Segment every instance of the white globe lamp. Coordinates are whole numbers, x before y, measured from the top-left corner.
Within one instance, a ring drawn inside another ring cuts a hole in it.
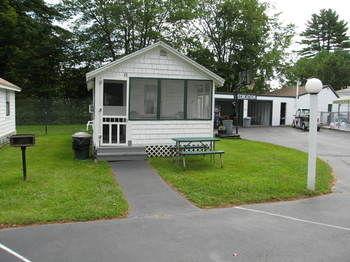
[[[323,86],[322,82],[316,78],[312,78],[307,80],[305,87],[306,92],[310,94],[310,103],[309,126],[309,135],[308,142],[309,146],[308,163],[307,189],[314,191],[315,190],[316,174],[317,147],[317,132],[318,126],[317,128],[318,108],[318,98],[317,94],[322,90]]]
[[[320,80],[316,78],[310,78],[312,79],[308,79],[305,86],[306,92],[310,94],[318,94],[322,89],[323,85],[321,81],[322,80]]]

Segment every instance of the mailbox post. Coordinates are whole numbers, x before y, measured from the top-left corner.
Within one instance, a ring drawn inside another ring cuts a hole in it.
[[[22,166],[23,180],[25,181],[27,176],[26,171],[26,148],[35,144],[35,136],[32,134],[17,134],[19,135],[14,135],[10,137],[10,145],[14,147],[20,147],[22,152]]]
[[[23,179],[25,182],[26,178],[26,146],[21,146],[22,156],[22,167]]]

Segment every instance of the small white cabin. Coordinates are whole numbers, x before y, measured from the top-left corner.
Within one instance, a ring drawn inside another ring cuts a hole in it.
[[[0,145],[6,142],[9,136],[16,133],[15,100],[15,93],[22,90],[17,86],[1,78],[0,79]]]
[[[339,96],[332,87],[325,85],[324,85],[322,89],[318,94],[318,111],[319,113],[324,112],[333,112],[337,110],[337,107],[333,105],[333,101],[340,97]],[[303,87],[301,92],[297,100],[296,101],[296,108],[300,109],[304,108],[309,109],[310,105],[310,94],[307,94],[304,87]]]
[[[200,65],[163,42],[158,42],[90,72],[86,76],[88,89],[93,91],[93,105],[90,109],[93,123],[93,143],[97,156],[108,156],[103,159],[110,159],[118,152],[129,152],[133,148],[145,148],[148,155],[157,154],[169,145],[173,144],[172,138],[179,137],[190,137],[213,136],[214,106],[214,97],[215,87],[223,85],[224,79]]]

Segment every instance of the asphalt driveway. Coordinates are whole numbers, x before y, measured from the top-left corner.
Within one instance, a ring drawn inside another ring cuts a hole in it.
[[[153,213],[134,216],[130,218],[82,223],[74,223],[34,226],[12,229],[0,230],[0,242],[31,261],[202,261],[349,261],[350,253],[348,246],[350,242],[350,166],[350,134],[322,130],[319,135],[319,148],[320,156],[332,165],[338,178],[335,193],[329,195],[303,200],[242,206],[233,208],[202,210],[177,207],[177,212],[163,212],[161,216]],[[251,139],[265,141],[306,150],[307,133],[288,128],[255,128],[242,130],[242,136]],[[0,251],[0,261],[19,261],[12,256]]]

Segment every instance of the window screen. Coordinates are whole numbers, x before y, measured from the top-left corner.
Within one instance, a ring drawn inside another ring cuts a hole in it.
[[[157,119],[157,105],[158,85],[158,81],[155,79],[132,79],[130,82],[130,119]]]
[[[184,92],[185,80],[161,80],[161,88],[160,111],[160,119],[184,119]]]
[[[125,88],[123,83],[112,81],[106,80],[104,81],[103,92],[104,92],[103,97],[103,102],[104,106],[124,106],[125,104],[125,93],[124,88]]]
[[[187,97],[187,119],[211,119],[211,113],[212,109],[211,106],[212,94],[211,81],[188,80]]]

